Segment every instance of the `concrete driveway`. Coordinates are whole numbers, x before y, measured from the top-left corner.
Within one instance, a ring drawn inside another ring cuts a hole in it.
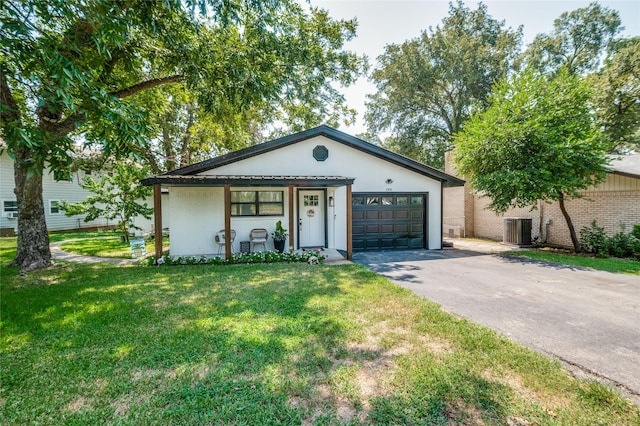
[[[396,251],[354,254],[353,260],[391,279],[400,285],[442,305],[445,310],[489,327],[523,344],[560,360],[572,371],[612,382],[630,395],[636,402],[640,402],[640,277],[595,271],[500,256],[474,246],[474,250],[448,249],[436,251]]]

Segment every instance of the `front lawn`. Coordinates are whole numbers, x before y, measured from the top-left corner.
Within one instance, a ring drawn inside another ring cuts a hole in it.
[[[588,268],[616,273],[623,273],[633,275],[640,275],[640,262],[629,259],[605,258],[599,258],[583,255],[579,255],[542,250],[523,250],[505,253],[505,255],[511,256],[520,257],[565,265]]]
[[[144,267],[63,264],[22,277],[14,273],[2,279],[1,382],[0,407],[3,424],[440,424],[585,424],[638,425],[640,421],[639,409],[601,384],[573,379],[559,364],[509,341],[487,329],[444,313],[439,306],[420,298],[360,266],[265,265]]]
[[[66,242],[60,246],[61,249],[68,252],[91,256],[122,258],[131,258],[131,251],[129,242],[122,242],[119,234],[104,238],[87,238],[79,240]],[[149,255],[154,253],[155,247],[155,240],[145,240],[146,253]],[[166,249],[169,247],[169,237],[163,237],[163,248]]]

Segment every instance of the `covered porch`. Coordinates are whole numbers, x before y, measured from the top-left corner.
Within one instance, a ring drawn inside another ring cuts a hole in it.
[[[352,255],[352,185],[355,179],[341,176],[267,176],[246,175],[242,176],[200,175],[160,175],[142,180],[143,185],[154,186],[154,224],[155,234],[161,234],[162,212],[161,188],[168,188],[173,195],[170,213],[172,222],[171,247],[180,247],[181,252],[175,255],[187,255],[185,245],[195,241],[194,252],[188,255],[211,255],[215,247],[214,234],[223,230],[224,257],[228,259],[241,241],[248,239],[248,228],[260,227],[272,232],[276,221],[280,220],[289,233],[285,249],[292,250],[308,247],[325,248],[326,254],[343,252],[348,260]],[[242,197],[255,191],[256,200],[264,194],[270,195],[273,200],[255,206],[241,201]],[[309,230],[324,237],[310,244]],[[211,253],[204,253],[202,246],[206,237],[211,245]],[[157,260],[163,255],[159,246],[155,254]],[[235,243],[231,237],[232,230],[236,230]]]

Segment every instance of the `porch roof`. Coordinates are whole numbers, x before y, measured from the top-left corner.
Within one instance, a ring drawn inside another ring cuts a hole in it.
[[[239,186],[287,186],[289,185],[311,187],[318,186],[341,186],[353,184],[355,178],[338,176],[279,176],[257,175],[159,175],[148,178],[142,180],[141,183],[146,186],[150,186],[156,184],[160,184],[166,186],[222,186],[226,185]]]

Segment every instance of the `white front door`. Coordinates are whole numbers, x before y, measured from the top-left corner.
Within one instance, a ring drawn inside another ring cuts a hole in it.
[[[325,202],[324,197],[325,192],[321,190],[300,190],[298,193],[298,198],[299,206],[298,213],[299,247],[324,247],[325,243]]]

